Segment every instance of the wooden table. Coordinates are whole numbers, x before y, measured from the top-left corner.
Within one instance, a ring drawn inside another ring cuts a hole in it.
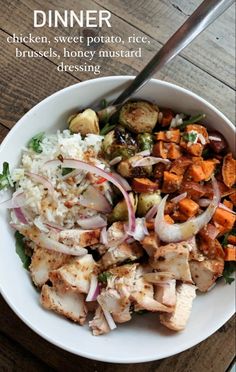
[[[14,33],[45,35],[51,38],[59,34],[70,35],[117,35],[124,37],[132,35],[147,36],[150,43],[142,45],[142,58],[117,59],[104,59],[100,76],[137,74],[140,70],[168,38],[200,3],[199,0],[82,0],[50,1],[40,2],[36,0],[14,0],[10,1],[0,0],[1,46],[0,113],[0,139],[3,139],[21,116],[37,103],[54,92],[69,85],[95,77],[89,72],[58,72],[56,69],[58,62],[55,58],[31,58],[18,59],[14,57],[16,45],[7,42],[6,38]],[[135,365],[125,365],[101,363],[81,358],[60,350],[42,339],[21,322],[4,301],[0,297],[0,371],[48,371],[52,370],[65,371],[159,371],[224,372],[230,367],[235,354],[234,319],[229,320],[220,330],[199,345],[178,355],[159,361]],[[218,108],[233,121],[235,117],[235,37],[234,33],[235,19],[235,9],[233,6],[223,15],[189,47],[178,57],[158,74],[158,78],[183,86],[204,97]],[[44,27],[36,30],[33,28],[32,15],[33,9],[60,9],[73,9],[77,11],[82,9],[107,10],[111,11],[112,28],[95,29],[77,28],[69,29]],[[23,51],[44,50],[48,47],[43,44],[31,44],[26,42],[16,46]],[[108,46],[110,50],[117,50],[118,46],[114,44]],[[52,45],[57,50],[61,52],[63,45]],[[125,44],[124,49],[129,50],[135,46]],[[99,51],[101,44],[92,47]],[[100,63],[95,56],[94,63]],[[69,43],[66,47],[71,50]]]

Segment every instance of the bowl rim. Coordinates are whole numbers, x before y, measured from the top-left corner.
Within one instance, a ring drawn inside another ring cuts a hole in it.
[[[190,341],[183,343],[176,347],[174,351],[167,351],[160,356],[156,354],[151,357],[144,357],[139,355],[135,358],[123,357],[122,360],[113,356],[111,357],[103,355],[94,356],[92,353],[75,350],[71,347],[63,344],[63,342],[58,341],[43,333],[40,328],[31,323],[16,307],[11,301],[6,290],[2,287],[0,282],[0,292],[7,304],[22,321],[32,330],[47,341],[60,348],[73,354],[90,359],[104,362],[125,364],[130,363],[140,363],[154,361],[173,356],[177,354],[193,347],[212,335],[215,332],[224,324],[227,322],[234,313],[234,306],[223,314],[220,320],[205,331],[202,332],[194,338],[194,341]],[[119,83],[126,82],[133,80],[136,76],[124,75],[117,76],[100,77],[73,84],[58,91],[45,98],[34,106],[25,114],[20,118],[4,139],[0,146],[0,155],[4,147],[7,146],[10,139],[18,128],[27,117],[27,116],[31,115],[41,107],[66,91],[72,90],[72,91],[87,85],[95,84],[99,81],[111,81]],[[156,82],[161,86],[168,87],[182,93],[186,94],[208,106],[210,110],[214,111],[227,125],[234,133],[236,129],[232,122],[218,109],[206,100],[197,94],[187,89],[172,83],[153,78],[149,82]]]

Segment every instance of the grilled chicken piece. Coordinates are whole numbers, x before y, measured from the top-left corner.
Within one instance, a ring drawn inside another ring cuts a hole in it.
[[[189,260],[203,261],[204,260],[204,256],[200,250],[199,249],[196,242],[196,238],[194,236],[193,238],[189,240],[186,242],[184,242],[187,246],[189,250]]]
[[[154,299],[162,304],[166,306],[173,307],[176,305],[176,281],[175,279],[171,279],[171,280],[166,281],[157,285],[155,285],[155,290]]]
[[[110,243],[111,247],[115,241],[116,242],[122,239],[123,239],[125,231],[124,230],[124,223],[122,222],[115,222],[108,228],[107,232],[107,236],[108,242]]]
[[[116,247],[111,247],[103,256],[100,261],[99,261],[104,269],[106,269],[115,264],[121,263],[128,259],[132,261],[137,259],[141,257],[143,255],[143,251],[141,246],[138,242],[134,242],[129,244],[127,243],[123,243]]]
[[[91,254],[88,254],[82,257],[75,257],[68,263],[62,266],[58,269],[50,272],[49,277],[54,286],[58,289],[65,290],[75,290],[80,293],[88,293],[90,285],[90,278],[92,273],[96,266],[96,264]]]
[[[173,312],[168,314],[166,313],[160,315],[160,322],[167,327],[175,331],[180,331],[184,329],[190,316],[192,305],[193,300],[196,296],[196,288],[194,285],[182,283],[177,288],[177,293],[176,304],[175,308]]]
[[[129,321],[131,317],[129,310],[130,306],[130,302],[129,298],[120,296],[120,294],[114,289],[109,289],[102,291],[102,292],[97,298],[97,300],[101,307],[105,309],[111,313],[113,317],[117,322],[122,323]]]
[[[143,240],[142,239],[141,244],[147,253],[150,257],[154,256],[154,255],[157,251],[159,249],[157,236],[156,235],[154,232],[151,232],[149,235],[145,236]]]
[[[190,267],[192,278],[194,282],[199,290],[199,291],[204,292],[208,291],[211,286],[215,283],[216,279],[222,275],[224,268],[224,263],[223,259],[207,259],[205,260],[200,262],[196,261],[190,261]]]
[[[41,286],[46,283],[49,278],[49,272],[60,267],[68,262],[72,257],[67,255],[42,248],[38,247],[34,251],[31,259],[30,270],[31,276],[33,281],[36,286]]]
[[[173,273],[176,279],[181,281],[186,282],[192,283],[192,280],[189,265],[189,251],[185,245],[185,243],[178,243],[176,244],[172,243],[168,244],[168,245],[160,247],[153,257],[150,261],[151,266],[159,271],[164,271],[168,272]]]
[[[47,309],[52,310],[82,325],[85,323],[87,311],[84,299],[84,295],[77,293],[73,291],[61,291],[49,286],[45,284],[42,288],[40,299],[42,306]]]
[[[139,277],[135,282],[133,290],[131,293],[130,298],[134,301],[136,302],[135,307],[135,311],[144,310],[155,312],[159,311],[164,312],[168,312],[172,311],[172,309],[160,303],[154,299],[154,289],[152,284],[146,282],[142,277]]]
[[[96,335],[94,336],[105,334],[110,332],[110,329],[104,315],[102,310],[100,306],[98,306],[96,310],[95,315],[92,321],[89,322],[89,326],[92,330],[93,335]]]
[[[74,230],[66,230],[60,231],[59,236],[59,242],[63,243],[69,246],[74,246],[87,247],[91,245],[99,243],[100,235],[100,229],[88,230],[76,229],[72,229]]]

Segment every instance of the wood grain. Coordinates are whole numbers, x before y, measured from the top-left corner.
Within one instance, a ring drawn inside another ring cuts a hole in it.
[[[224,113],[233,121],[235,117],[235,94],[234,90],[208,74],[181,57],[177,57],[171,63],[158,74],[158,78],[172,82],[187,88],[207,99]],[[34,36],[36,32],[32,24],[32,10],[38,7],[40,2],[32,0],[14,2],[7,2],[0,0],[1,9],[5,10],[1,13],[0,21],[4,26],[4,30],[11,35],[13,29],[15,33],[27,34],[31,31]],[[143,68],[145,64],[149,61],[156,51],[160,49],[161,44],[153,39],[150,39],[151,43],[150,45],[143,46],[143,55],[141,59],[135,58],[126,59],[122,58],[116,58],[114,64],[114,59],[108,58],[102,60],[102,76],[135,74]],[[46,86],[45,79],[55,87],[54,78],[59,84],[63,79],[70,80],[67,73],[59,73],[51,66],[45,60],[43,64],[38,60],[33,60],[27,59],[27,68],[24,60],[20,59],[17,62],[17,71],[20,75],[22,83],[26,88],[27,85],[26,76],[34,73],[38,89]],[[14,55],[14,46],[6,43],[6,34],[2,46],[7,54],[2,56],[3,62],[8,68],[6,73],[7,79],[4,79],[4,91],[10,89],[15,98],[14,104],[7,120],[2,121],[2,115],[0,110],[0,122],[6,123],[10,127],[14,121],[13,111],[21,106],[18,95],[14,93],[10,77],[16,73],[16,69]],[[107,35],[107,36],[116,35],[120,36],[136,34],[144,35],[142,32],[138,31],[132,26],[113,14],[112,19],[112,29],[105,28],[101,31],[97,30],[98,34]],[[88,30],[80,30],[76,27],[65,30],[45,27],[42,29],[37,29],[37,35],[42,36],[46,34],[52,41],[55,35],[78,35]],[[75,11],[81,9],[102,9],[89,0],[81,0],[79,3],[74,0],[70,0],[70,5]],[[42,10],[59,8],[62,10],[68,8],[67,2],[60,1],[40,4]],[[70,74],[82,80],[94,77],[90,72],[84,73],[73,72]],[[32,86],[33,92],[23,90],[28,101],[30,96],[35,100],[35,91]],[[61,53],[64,46],[63,44],[52,44],[54,49]],[[117,50],[121,47],[116,44],[109,45],[109,50]],[[37,49],[45,50],[49,47],[44,44],[37,44]],[[93,46],[94,50],[100,50],[103,46],[100,44]],[[75,59],[67,58],[66,62],[75,64]],[[67,45],[68,50],[78,49],[75,46]],[[135,47],[124,45],[122,48],[127,50]],[[93,64],[101,63],[100,59],[95,58]],[[58,60],[50,58],[52,62],[58,64]],[[30,48],[35,49],[35,44],[29,44]],[[48,74],[45,70],[46,63],[49,69]],[[22,69],[30,72],[22,74]],[[48,96],[53,88],[49,89]]]
[[[137,28],[161,43],[164,44],[168,39],[183,23],[188,17],[200,4],[202,0],[193,0],[189,1],[177,0],[165,0],[159,1],[147,0],[143,1],[137,0],[95,0],[97,4],[111,11]],[[186,59],[231,87],[235,89],[235,79],[232,79],[235,73],[235,29],[233,26],[235,23],[235,6],[233,5],[220,17],[191,44],[181,54]]]
[[[44,59],[43,63],[38,59],[28,59],[26,64],[25,59],[17,60],[14,59],[14,47],[10,44],[6,44],[5,41],[6,34],[2,31],[0,31],[0,49],[5,51],[1,55],[1,70],[0,93],[0,123],[4,124],[6,127],[11,128],[16,122],[21,117],[33,106],[51,94],[65,87],[78,82],[78,79],[68,74],[61,75],[55,70],[55,66],[49,61]],[[19,50],[23,47],[19,45]]]
[[[13,372],[20,371],[25,371],[44,372],[48,371],[49,372],[53,370],[50,368],[41,361],[26,350],[15,342],[10,339],[0,332],[0,351],[1,349],[0,358],[0,371],[15,371]]]
[[[0,295],[0,306],[1,310],[0,325],[0,329],[30,352],[58,371],[73,371],[85,372],[89,371],[106,372],[119,372],[123,371],[130,372],[144,372],[154,371],[161,372],[199,372],[224,372],[233,359],[235,352],[235,340],[234,336],[235,318],[231,318],[220,330],[198,345],[190,349],[175,356],[158,361],[146,363],[124,365],[98,362],[90,360],[70,354],[54,346],[43,340],[26,326],[20,320],[7,305]]]

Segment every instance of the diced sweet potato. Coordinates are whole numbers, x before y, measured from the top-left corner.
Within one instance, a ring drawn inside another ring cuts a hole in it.
[[[236,160],[232,157],[232,153],[228,153],[224,158],[223,162],[222,171],[223,180],[225,185],[230,188],[231,187],[236,183]]]
[[[233,228],[235,220],[235,216],[231,213],[228,211],[224,210],[220,208],[217,208],[212,218],[213,222],[215,223],[216,227],[220,227],[221,233],[230,231]]]
[[[175,160],[172,165],[170,171],[172,173],[174,173],[178,175],[183,175],[187,169],[192,163],[192,160],[189,158],[182,156],[181,157]]]
[[[152,152],[153,156],[160,157],[164,159],[167,159],[168,153],[168,151],[167,144],[162,141],[158,141],[156,144],[154,144]]]
[[[219,258],[219,257],[223,258],[225,257],[225,253],[220,243],[217,239],[212,240],[210,239],[207,240],[201,239],[198,246],[201,252],[202,251],[208,258],[212,259],[215,258]]]
[[[229,243],[235,245],[236,245],[236,236],[234,235],[229,235],[227,240],[228,242]]]
[[[195,143],[197,144],[192,143],[189,147],[188,144],[184,139],[181,139],[180,144],[180,146],[184,148],[189,154],[196,156],[201,156],[203,151],[203,145],[200,143]]]
[[[172,224],[174,223],[174,220],[170,217],[171,216],[167,214],[163,216],[165,217],[164,218],[167,223]]]
[[[196,182],[200,182],[204,180],[206,181],[210,179],[214,172],[216,163],[218,163],[218,161],[216,160],[193,160],[194,162],[194,164],[189,167],[188,173],[188,177],[192,179],[192,180]]]
[[[156,134],[156,140],[161,140],[165,142],[170,142],[179,143],[180,141],[180,130],[178,129],[171,129],[171,130],[164,132],[165,131],[160,131],[160,132]]]
[[[154,229],[154,220],[153,219],[151,220],[145,221],[146,226],[148,230],[153,231]]]
[[[182,155],[182,154],[180,146],[174,143],[170,143],[168,147],[168,149],[167,158],[173,160],[180,158]]]
[[[210,179],[212,176],[215,170],[216,163],[219,163],[219,161],[215,160],[203,160],[201,164],[202,169],[205,175],[205,179],[206,181]]]
[[[194,181],[195,182],[200,182],[204,180],[205,178],[205,173],[204,173],[202,168],[201,165],[197,164],[193,164],[189,167],[188,172],[188,179],[190,179]]]
[[[233,208],[233,203],[230,201],[225,199],[223,202],[224,205],[228,208],[232,210]]]
[[[229,196],[229,197],[235,207],[236,205],[236,191],[234,192],[230,195]]]
[[[175,192],[180,188],[182,180],[183,177],[181,176],[176,175],[172,173],[166,171],[164,172],[164,176],[163,183],[162,192],[167,193],[171,193]]]
[[[184,198],[186,199],[182,199],[179,203],[179,210],[183,213],[188,217],[192,217],[197,213],[199,209],[199,205],[195,202],[192,200],[188,198]]]
[[[236,246],[234,245],[228,244],[225,249],[225,261],[236,261]]]
[[[188,197],[189,197],[194,200],[197,201],[202,197],[205,195],[205,187],[195,182],[191,181],[184,181],[181,186],[180,190],[181,194],[183,192],[187,192]]]
[[[176,222],[185,222],[188,218],[185,214],[178,210],[176,210],[172,215],[173,220]]]
[[[166,127],[170,125],[171,122],[174,117],[174,114],[172,110],[168,109],[162,109],[161,111],[163,115],[163,117],[161,121],[161,123],[162,127]]]
[[[157,163],[159,164],[154,165],[153,170],[153,176],[155,179],[162,180],[164,172],[166,169],[166,164],[161,163]]]
[[[146,192],[150,192],[154,191],[158,189],[158,185],[154,182],[150,180],[147,178],[134,178],[132,184],[132,190],[138,193]]]
[[[206,127],[198,124],[190,124],[186,126],[185,131],[185,132],[189,133],[187,132],[195,131],[202,135],[205,139],[207,143],[208,141],[208,133]]]
[[[209,240],[213,240],[218,236],[220,231],[219,230],[215,225],[209,223],[203,227],[199,232],[199,236],[203,239],[207,241]]]

